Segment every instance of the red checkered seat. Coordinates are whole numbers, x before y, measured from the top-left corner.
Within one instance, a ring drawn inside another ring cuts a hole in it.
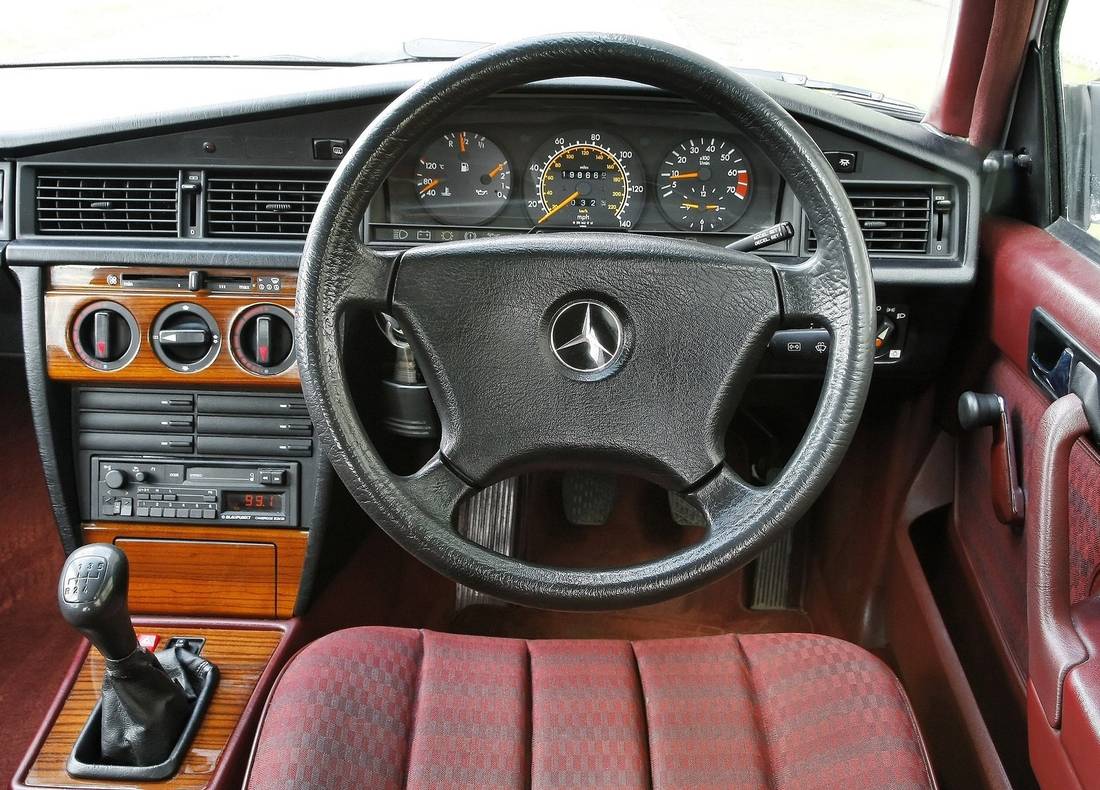
[[[407,629],[368,627],[336,632],[309,645],[290,662],[273,689],[258,734],[247,786],[254,788],[530,788],[925,788],[934,786],[924,747],[904,693],[890,669],[860,647],[828,637],[802,634],[733,635],[648,641],[520,640],[452,635]]]

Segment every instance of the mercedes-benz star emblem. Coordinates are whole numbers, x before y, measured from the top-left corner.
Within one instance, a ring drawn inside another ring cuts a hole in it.
[[[623,328],[618,316],[606,305],[592,300],[579,300],[567,304],[559,310],[552,321],[550,333],[551,347],[555,356],[562,365],[571,370],[582,373],[595,373],[608,369],[618,358],[623,348]]]

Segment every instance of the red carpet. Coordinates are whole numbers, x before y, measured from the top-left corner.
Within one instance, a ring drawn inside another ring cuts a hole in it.
[[[0,360],[0,414],[5,415],[5,453],[0,459],[0,632],[0,707],[4,717],[3,736],[0,740],[0,780],[6,788],[54,697],[80,640],[57,612],[55,587],[63,556],[49,504],[31,421],[21,360]]]

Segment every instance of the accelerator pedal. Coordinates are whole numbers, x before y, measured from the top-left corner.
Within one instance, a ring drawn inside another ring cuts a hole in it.
[[[458,532],[469,540],[495,552],[510,557],[515,556],[519,482],[517,478],[510,478],[480,491],[461,504],[458,517]],[[456,611],[475,604],[498,604],[502,602],[495,598],[462,585],[456,585]]]

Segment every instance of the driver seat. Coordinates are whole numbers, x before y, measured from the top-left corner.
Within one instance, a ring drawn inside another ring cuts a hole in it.
[[[905,694],[889,668],[865,650],[834,638],[808,634],[728,635],[644,641],[504,639],[385,627],[362,627],[332,633],[308,645],[282,670],[261,719],[247,783],[249,788],[659,788],[682,787],[733,788],[934,788],[927,754]]]

